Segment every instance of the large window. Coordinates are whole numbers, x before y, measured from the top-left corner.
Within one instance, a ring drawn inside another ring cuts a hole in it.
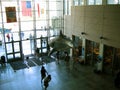
[[[30,1],[26,0],[1,0],[1,7],[0,7],[2,11],[0,12],[0,23],[1,21],[0,27],[8,28],[12,29],[13,33],[15,31],[25,31],[38,29],[42,30],[45,26],[47,28],[55,26],[55,23],[52,23],[52,21],[55,17],[56,18],[58,19],[57,24],[59,24],[60,29],[62,27],[63,29],[63,25],[60,25],[60,24],[62,20],[60,19],[63,19],[63,0],[28,0]],[[6,14],[6,10],[7,6],[10,10],[12,7],[15,8],[15,13],[16,13],[15,17],[12,18],[16,18],[16,21],[13,22],[13,21],[8,22],[7,19],[8,21],[9,15],[7,18]],[[2,15],[3,18],[1,18]],[[52,8],[51,6],[52,4]]]
[[[56,31],[57,32],[64,29],[64,25],[63,20],[64,20],[63,15],[63,1],[65,0],[1,0],[0,3],[0,31],[1,29],[0,36],[0,43],[4,42],[4,44],[6,43],[12,43],[12,41],[16,42],[20,42],[20,46],[21,44],[20,48],[23,47],[23,48],[18,50],[22,50],[23,49],[23,53],[29,53],[30,51],[31,46],[38,44],[34,41],[34,44],[31,44],[30,40],[30,36],[32,36],[34,40],[35,37],[36,38],[40,38],[41,36],[48,37],[46,36],[51,37],[56,35]],[[19,44],[15,44],[16,48],[18,46]],[[12,50],[10,48],[7,48],[7,52],[9,49]],[[9,40],[7,36],[11,37],[10,38]],[[22,41],[22,45],[21,43],[20,41]],[[5,44],[7,45],[9,44]],[[16,52],[18,52],[17,50]],[[28,50],[25,50],[26,49]]]

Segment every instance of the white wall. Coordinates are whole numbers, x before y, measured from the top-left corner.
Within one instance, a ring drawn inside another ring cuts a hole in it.
[[[85,32],[87,34],[83,37],[89,40],[91,40],[97,42],[102,42],[104,44],[115,47],[120,48],[120,17],[120,5],[92,5],[90,6],[72,6],[71,16],[65,16],[65,34],[71,37],[73,34],[78,36],[82,36],[81,33],[81,32]],[[101,36],[102,36],[106,39],[101,40],[100,37]]]

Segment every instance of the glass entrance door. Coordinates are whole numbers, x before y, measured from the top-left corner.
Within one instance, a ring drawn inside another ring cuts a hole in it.
[[[3,44],[2,42],[4,49],[5,47],[6,59],[7,57],[7,62],[11,62],[12,60],[14,61],[20,59],[22,55],[21,45],[20,32],[19,34],[20,30],[20,27],[19,29],[20,24],[19,21],[20,21],[18,17],[18,13],[19,9],[18,6],[19,2],[18,4],[17,0],[12,0],[14,1],[8,0],[1,0],[0,3],[0,19],[1,25],[0,23],[0,28],[2,28],[2,33],[3,39],[2,37]]]
[[[22,42],[18,41],[10,41],[12,42],[7,42],[5,43],[6,47],[6,54],[8,62],[16,61],[17,60],[21,60],[21,58],[22,54],[21,56],[20,43]]]
[[[34,32],[32,31],[23,31],[25,32],[21,32],[22,42],[22,47],[24,56],[27,56],[34,55]]]
[[[18,60],[21,60],[22,56],[21,43],[20,36],[19,35],[19,31],[14,31],[14,29],[11,29],[13,30],[4,34],[5,41],[6,55],[7,61],[10,62]],[[17,25],[17,24],[18,23],[14,24]],[[18,30],[17,28],[16,30]]]

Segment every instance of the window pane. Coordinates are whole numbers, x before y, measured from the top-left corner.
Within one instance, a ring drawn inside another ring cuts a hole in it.
[[[72,4],[70,0],[69,3],[69,11],[68,9],[69,15],[71,15],[71,6]]]
[[[88,5],[94,5],[95,1],[94,3],[94,0],[88,0],[87,4],[88,2]]]
[[[80,5],[84,5],[84,0],[80,0]]]
[[[74,6],[78,6],[78,0],[74,0]]]
[[[118,4],[118,0],[107,0],[107,4]]]
[[[68,11],[67,6],[67,0],[65,0],[64,3],[64,14],[67,15],[67,9]]]
[[[96,0],[96,5],[102,5],[102,0]]]
[[[14,44],[14,48],[15,52],[21,51],[20,50],[20,43],[19,42],[15,42]]]

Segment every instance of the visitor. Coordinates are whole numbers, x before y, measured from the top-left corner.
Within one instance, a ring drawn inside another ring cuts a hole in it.
[[[44,66],[42,66],[41,69],[41,82],[42,84],[42,80],[46,77],[46,73],[47,75],[48,73]]]
[[[65,59],[66,65],[69,65],[70,56],[69,56],[68,52],[65,52]]]
[[[44,80],[44,84],[45,90],[46,90],[49,85],[49,83],[51,80],[51,75],[48,75]]]
[[[59,64],[60,55],[58,54],[60,54],[59,51],[57,51],[56,56],[58,64]]]
[[[8,40],[9,42],[10,40],[10,35],[8,33],[6,36]]]
[[[115,87],[120,88],[120,71],[119,71],[116,76],[114,81]]]

